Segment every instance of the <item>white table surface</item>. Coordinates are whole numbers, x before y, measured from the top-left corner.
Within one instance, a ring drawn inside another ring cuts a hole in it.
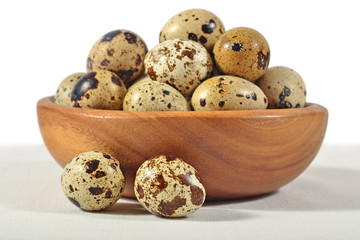
[[[0,146],[0,239],[166,239],[179,239],[183,240],[196,239],[327,239],[360,239],[360,145],[324,145],[308,169],[296,179],[276,192],[262,197],[233,201],[207,203],[193,214],[181,219],[167,219],[155,216],[142,209],[136,200],[121,199],[112,207],[102,213],[93,213],[82,211],[69,202],[61,190],[60,181],[62,169],[52,158],[43,145],[34,145],[30,146]]]

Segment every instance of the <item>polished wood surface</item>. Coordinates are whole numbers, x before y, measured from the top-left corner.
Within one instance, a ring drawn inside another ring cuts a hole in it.
[[[123,196],[134,197],[133,186],[136,171],[143,161],[158,154],[176,155],[195,167],[199,172],[207,192],[207,200],[222,200],[253,196],[271,192],[290,182],[305,170],[314,158],[319,150],[323,141],[327,127],[328,115],[326,108],[316,104],[308,104],[305,108],[295,109],[281,109],[199,112],[135,112],[71,108],[54,104],[53,97],[47,97],[38,101],[37,110],[39,125],[44,142],[54,159],[63,167],[74,157],[83,152],[93,150],[97,150],[109,153],[119,160],[126,176],[126,186]]]

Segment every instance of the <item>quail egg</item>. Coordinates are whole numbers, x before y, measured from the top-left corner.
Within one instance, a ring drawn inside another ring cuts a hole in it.
[[[211,52],[216,41],[221,34],[225,32],[223,23],[215,14],[209,11],[202,9],[189,9],[178,14],[171,18],[164,26],[161,31],[160,36],[160,42],[173,39],[187,39],[192,40],[201,44],[210,52]]]
[[[120,197],[125,185],[125,179],[124,174],[121,169],[119,161],[109,155],[109,154],[97,151],[88,151],[90,152],[85,152],[72,159],[64,168],[61,180],[62,188],[64,193],[73,204],[82,209],[88,211],[96,211],[105,209],[115,204]]]
[[[79,72],[81,73],[74,73],[68,76],[64,79],[62,80],[57,89],[55,96],[55,103],[60,105],[67,106],[71,106],[71,101],[70,96],[71,98],[71,92],[74,86],[80,77],[84,75],[86,73]]]
[[[253,29],[245,27],[237,27],[229,30],[219,37],[215,44],[213,51],[214,56],[217,67],[223,74],[237,76],[250,81],[255,81],[265,74],[270,60],[270,49],[267,41],[261,33]]]
[[[109,71],[99,70],[95,72],[91,72],[87,73],[81,77],[75,85],[71,93],[71,102],[73,107],[99,109],[118,110],[122,109],[123,100],[126,93],[126,88],[124,84],[120,78],[115,74]]]
[[[152,213],[166,217],[182,217],[192,213],[201,207],[205,200],[206,194],[205,189],[195,168],[188,164],[178,157],[170,156],[160,155],[149,159],[144,162],[137,171],[135,179],[134,191],[136,197],[142,206]]]
[[[87,59],[87,71],[108,70],[113,72],[120,77],[120,78],[125,84],[127,88],[135,79],[143,74],[144,70],[144,66],[143,64],[144,58],[147,52],[147,46],[141,37],[135,33],[127,30],[116,30],[108,33],[103,36],[95,43],[90,52]]]
[[[210,56],[206,49],[199,43],[189,40],[174,39],[165,41],[157,45],[152,49],[149,52],[146,56],[144,61],[146,73],[150,76],[151,79],[171,85],[175,88],[187,98],[191,95],[194,90],[200,83],[211,75],[212,69],[212,61]]]
[[[260,88],[253,83],[239,77],[224,75],[220,75],[208,79],[198,86],[194,92],[191,100],[192,106],[195,111],[234,110],[266,109],[268,105],[268,101],[267,98]]]
[[[191,110],[184,96],[174,88],[167,84],[155,81],[149,80],[143,80],[131,87],[125,96],[123,106],[123,110],[134,111],[186,111]]]
[[[257,81],[257,85],[260,87],[267,97],[269,101],[269,108],[297,108],[304,107],[306,102],[306,87],[304,82],[301,76],[297,72],[290,68],[283,66],[276,66],[268,69],[264,76]]]

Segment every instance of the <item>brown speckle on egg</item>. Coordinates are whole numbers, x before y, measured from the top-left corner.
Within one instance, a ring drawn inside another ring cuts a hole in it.
[[[105,60],[101,61],[100,65],[103,66],[108,66],[109,63],[110,65],[110,61],[106,59],[103,59]]]
[[[258,66],[257,66],[259,70],[261,69],[266,70],[268,66],[270,58],[270,54],[269,50],[266,54],[266,55],[261,51],[259,51],[258,54],[258,63],[257,61]]]
[[[125,37],[129,44],[136,44],[137,37],[136,34],[135,34],[131,32],[127,31],[128,32],[124,32]]]
[[[90,187],[89,190],[90,194],[95,195],[99,195],[103,193],[104,192],[102,188],[96,187]]]
[[[195,41],[196,43],[198,40],[198,39],[197,35],[193,33],[189,33],[188,35],[188,39],[191,40]]]
[[[100,178],[106,176],[107,175],[106,172],[102,171],[96,171],[95,176],[96,178]]]
[[[86,173],[90,174],[96,170],[97,170],[100,161],[98,160],[91,160],[89,161],[88,161],[85,163]]]
[[[107,190],[106,195],[105,193],[105,198],[110,199],[112,196],[112,191],[111,190]]]
[[[158,209],[157,209],[160,215],[167,216],[172,216],[175,212],[178,209],[186,204],[186,199],[179,196],[175,196],[171,201],[167,201],[161,200],[161,201],[158,206]]]
[[[107,52],[108,56],[112,57],[115,51],[113,50],[115,49],[108,49]]]

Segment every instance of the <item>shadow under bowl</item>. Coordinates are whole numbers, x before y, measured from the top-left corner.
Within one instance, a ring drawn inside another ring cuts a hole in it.
[[[177,112],[138,112],[107,110],[86,109],[67,107],[55,104],[53,97],[47,97],[38,101],[37,108],[39,126],[45,144],[54,159],[63,167],[73,158],[83,152],[94,150],[106,152],[119,160],[125,173],[126,185],[122,196],[135,198],[133,190],[135,175],[138,168],[146,159],[161,154],[178,156],[198,170],[207,193],[207,200],[225,200],[260,195],[274,191],[290,182],[304,171],[315,157],[321,146],[326,132],[328,117],[328,110],[321,105],[309,103],[303,108],[231,111]]]

